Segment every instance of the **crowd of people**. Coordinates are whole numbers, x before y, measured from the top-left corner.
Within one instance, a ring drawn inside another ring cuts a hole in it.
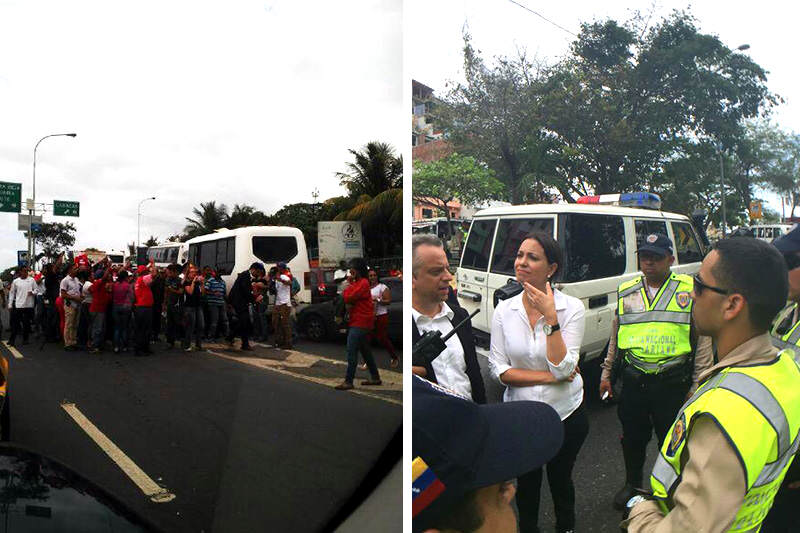
[[[267,272],[263,264],[257,262],[236,277],[229,295],[224,278],[210,266],[172,264],[160,269],[153,262],[133,268],[129,264],[113,266],[107,258],[93,265],[84,254],[65,265],[64,254],[44,266],[41,272],[31,275],[27,267],[20,267],[2,293],[9,315],[9,345],[16,345],[21,336],[22,344],[28,344],[33,332],[44,342],[62,342],[66,351],[85,349],[95,354],[108,349],[116,353],[132,351],[138,356],[151,355],[154,342],[164,338],[167,349],[174,349],[177,342],[184,351],[202,350],[204,340],[216,342],[223,338],[233,347],[235,337],[241,338],[241,350],[252,350],[251,338],[264,342],[269,341],[271,321],[274,346],[291,350],[294,335],[292,317],[300,284],[286,264],[281,262]]]
[[[800,226],[771,245],[753,238],[737,237],[717,241],[694,277],[671,272],[674,256],[672,241],[664,234],[647,234],[637,248],[641,275],[618,286],[617,309],[597,395],[604,400],[617,396],[625,474],[622,488],[610,500],[622,513],[620,527],[634,532],[735,531],[789,532],[797,529],[796,508],[800,500],[800,464],[793,462],[800,440]],[[506,387],[501,403],[489,405],[469,326],[449,338],[436,358],[413,362],[413,531],[506,532],[538,532],[541,483],[546,473],[558,532],[576,531],[574,466],[591,428],[583,408],[584,387],[578,364],[585,326],[584,303],[552,286],[564,262],[560,247],[549,233],[534,232],[522,238],[513,267],[522,292],[497,304],[492,319],[488,368],[490,376]],[[412,325],[415,343],[426,331],[446,334],[468,315],[452,296],[451,275],[441,240],[429,234],[413,237]],[[660,451],[650,476],[644,476],[645,448],[654,431]]]

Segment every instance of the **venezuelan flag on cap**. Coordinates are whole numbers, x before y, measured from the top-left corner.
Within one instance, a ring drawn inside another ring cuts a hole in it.
[[[429,506],[445,489],[444,484],[438,479],[433,471],[428,466],[421,457],[416,457],[412,463],[412,517],[416,517],[417,514]]]

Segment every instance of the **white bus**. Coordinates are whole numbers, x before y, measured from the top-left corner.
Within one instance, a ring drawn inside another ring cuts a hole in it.
[[[181,264],[187,262],[188,246],[186,243],[174,242],[169,242],[160,245],[149,247],[147,251],[147,256],[148,260],[155,259],[155,265],[162,268],[174,263]]]
[[[300,282],[301,290],[296,297],[299,303],[311,303],[310,269],[305,240],[301,231],[295,227],[272,226],[252,226],[242,228],[218,230],[214,233],[191,239],[185,243],[188,247],[188,261],[200,268],[210,266],[220,273],[229,292],[238,273],[248,269],[253,262],[262,262],[267,271],[279,262],[286,262],[293,275]]]
[[[795,226],[791,224],[774,224],[770,225],[762,225],[750,226],[754,237],[758,238],[767,242],[771,242],[776,239],[789,232]]]

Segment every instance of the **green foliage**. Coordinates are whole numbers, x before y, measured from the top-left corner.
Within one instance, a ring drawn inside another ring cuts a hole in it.
[[[350,197],[357,197],[363,195],[376,196],[386,190],[394,188],[402,188],[403,167],[402,156],[396,156],[393,147],[387,143],[373,141],[364,146],[361,151],[350,149],[350,153],[354,158],[354,162],[346,163],[347,171],[335,173],[339,181],[348,191]]]
[[[158,240],[155,236],[151,235],[143,244],[143,246],[150,247],[159,245]]]
[[[403,195],[402,189],[397,188],[385,190],[374,197],[362,195],[351,209],[342,212],[333,219],[337,221],[361,221],[366,256],[375,258],[384,257],[395,254],[395,250],[402,245]]]
[[[18,266],[14,265],[14,266],[9,267],[4,270],[0,273],[0,281],[5,282],[12,282]]]
[[[62,223],[56,222],[42,224],[40,230],[33,232],[33,237],[37,247],[48,260],[53,260],[62,252],[72,247],[75,243],[75,239],[76,227],[70,222]]]
[[[428,163],[415,162],[413,195],[416,201],[430,205],[440,210],[444,216],[449,217],[449,211],[445,205],[457,198],[464,204],[480,204],[491,199],[496,199],[502,194],[504,187],[502,183],[495,178],[492,170],[478,163],[474,157],[454,153],[443,159]]]
[[[215,201],[209,201],[211,202],[201,203],[199,207],[194,207],[192,213],[194,218],[186,217],[187,224],[184,231],[189,239],[194,237],[211,233],[215,230],[225,227],[228,218],[227,209],[224,204],[217,206]]]
[[[230,214],[226,220],[225,227],[233,229],[240,227],[267,225],[270,223],[269,218],[261,211],[252,206],[244,204],[235,204]]]

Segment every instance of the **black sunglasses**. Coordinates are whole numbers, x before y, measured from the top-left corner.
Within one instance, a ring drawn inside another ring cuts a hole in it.
[[[800,267],[800,257],[795,253],[785,253],[787,254],[782,254],[786,265],[788,270],[790,271],[799,267]]]
[[[693,277],[694,285],[694,289],[695,293],[699,296],[703,290],[707,289],[722,295],[728,295],[729,291],[728,290],[712,286],[705,283],[699,278],[699,274],[695,274]]]

